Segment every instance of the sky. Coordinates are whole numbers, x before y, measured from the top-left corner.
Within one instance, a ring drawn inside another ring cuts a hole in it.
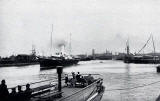
[[[98,53],[105,52],[107,48],[107,50],[114,52],[125,52],[126,42],[129,38],[130,49],[132,53],[139,51],[141,47],[145,44],[151,33],[154,39],[157,52],[160,52],[160,46],[159,48],[160,39],[159,41],[160,35],[160,1],[158,0],[0,0],[0,56],[8,56],[12,54],[27,54],[31,53],[32,45],[34,45],[38,54],[48,54],[56,52],[60,50],[57,44],[61,43],[65,43],[67,52],[69,50],[70,36],[71,33],[71,44],[72,54],[91,54],[93,48]],[[153,50],[151,41],[148,45],[143,52],[152,52]],[[51,35],[51,31],[52,33],[53,47],[52,52],[50,51]],[[53,25],[53,33],[52,30],[52,23]]]

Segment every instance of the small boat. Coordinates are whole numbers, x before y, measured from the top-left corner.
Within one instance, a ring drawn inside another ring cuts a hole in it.
[[[61,76],[58,76],[58,85],[56,79],[47,80],[34,83],[32,83],[30,84],[33,92],[32,92],[30,97],[29,100],[23,99],[26,101],[100,101],[102,98],[103,94],[105,90],[105,87],[103,85],[103,79],[99,77],[97,77],[101,75],[95,74],[91,74],[89,75],[93,77],[91,78],[94,78],[92,82],[88,83],[87,79],[87,77],[89,81],[90,80],[89,78],[85,73],[83,76],[87,82],[82,85],[81,82],[75,82],[76,85],[74,86],[71,85],[71,82],[68,82],[68,85],[66,86],[63,79],[61,81]],[[36,88],[35,85],[38,85]],[[74,78],[69,79],[71,80]],[[68,77],[70,78],[70,76]]]

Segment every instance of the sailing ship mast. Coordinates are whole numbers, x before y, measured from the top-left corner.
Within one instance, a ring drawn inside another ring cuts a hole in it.
[[[155,58],[156,53],[155,49],[155,45],[153,37],[153,34],[152,36],[152,40],[154,52],[154,57],[153,55],[154,61],[155,63],[156,61],[156,56]]]
[[[126,47],[127,55],[131,54],[130,53],[129,42],[129,41],[128,39],[126,43]]]
[[[32,50],[32,55],[36,55],[35,45],[32,44],[32,49],[31,52]]]
[[[153,34],[152,36],[152,40],[154,52],[154,56],[155,54],[156,51],[155,50],[155,45],[153,37]]]
[[[51,41],[50,46],[51,44],[50,49],[50,53],[52,57],[52,52],[53,48],[52,50],[53,46],[53,42],[52,38],[53,28],[53,23],[52,25],[51,34],[50,38],[51,36],[50,41]]]
[[[69,52],[71,56],[72,49],[71,38],[72,34],[70,32],[70,39],[69,48]]]

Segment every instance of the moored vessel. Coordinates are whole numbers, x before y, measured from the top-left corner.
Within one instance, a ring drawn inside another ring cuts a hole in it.
[[[74,58],[73,57],[69,58],[62,56],[57,57],[59,56],[50,56],[52,57],[47,57],[39,58],[40,67],[43,68],[56,68],[58,66],[65,66],[74,65],[78,63],[80,61],[78,59]]]
[[[128,40],[126,46],[127,53],[124,57],[124,61],[125,63],[129,63],[144,64],[156,64],[160,63],[160,57],[156,55],[154,42],[153,37],[151,34],[149,38],[143,47],[139,50],[137,54],[134,54],[134,55],[130,53],[129,44]],[[153,49],[154,53],[146,54],[142,53],[144,54],[140,54],[140,53],[147,45],[149,41],[150,40],[152,39],[153,47],[154,51]]]
[[[78,63],[79,61],[79,59],[74,57],[74,56],[71,55],[71,33],[70,36],[70,46],[69,44],[70,48],[70,55],[66,54],[65,51],[65,42],[61,42],[63,43],[60,42],[57,46],[62,49],[61,50],[60,52],[55,54],[56,55],[47,56],[39,57],[39,61],[41,69],[56,68],[58,66],[65,66],[74,65]],[[53,26],[52,24],[51,39],[51,48],[50,46],[51,53],[52,55],[52,50],[53,46],[52,48],[53,43],[52,43],[53,41],[52,40]]]

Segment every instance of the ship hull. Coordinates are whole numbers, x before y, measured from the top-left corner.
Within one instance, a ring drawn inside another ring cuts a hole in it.
[[[160,60],[159,59],[149,58],[140,57],[142,58],[136,58],[133,56],[125,56],[124,61],[126,63],[130,63],[143,64],[156,64],[160,63]]]
[[[54,59],[56,60],[50,59],[40,59],[39,64],[40,62],[40,67],[47,67],[56,68],[58,66],[68,66],[76,64],[80,61],[79,60],[73,59]]]

